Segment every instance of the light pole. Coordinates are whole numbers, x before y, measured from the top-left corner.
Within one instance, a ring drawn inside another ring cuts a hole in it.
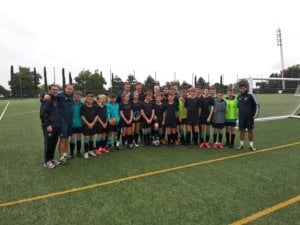
[[[281,30],[279,27],[277,31],[276,30],[277,42],[277,46],[281,47],[280,48],[281,64],[281,77],[283,80],[284,76],[284,61],[283,56],[282,41]],[[285,82],[286,81],[282,80],[282,89],[285,90]]]

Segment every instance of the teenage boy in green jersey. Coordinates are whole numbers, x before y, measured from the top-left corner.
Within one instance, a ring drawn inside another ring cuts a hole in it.
[[[180,141],[183,146],[186,143],[185,132],[187,120],[187,115],[185,106],[186,96],[186,90],[182,90],[180,93],[179,103],[178,108],[178,117],[179,123]]]
[[[226,141],[225,146],[229,146],[227,147],[232,148],[234,147],[235,137],[235,128],[237,123],[236,123],[238,115],[238,100],[236,96],[235,97],[234,92],[232,88],[228,88],[227,93],[227,97],[225,98],[226,104],[225,122],[226,134]]]

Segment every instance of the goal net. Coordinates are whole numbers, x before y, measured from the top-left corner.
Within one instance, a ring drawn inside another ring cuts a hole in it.
[[[260,110],[259,117],[256,121],[265,121],[282,119],[291,118],[300,118],[300,79],[294,78],[249,78],[244,80],[248,81],[249,88],[249,92],[255,94],[256,97],[260,105]]]

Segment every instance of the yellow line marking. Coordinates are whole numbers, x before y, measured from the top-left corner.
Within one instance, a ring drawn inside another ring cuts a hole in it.
[[[286,201],[280,203],[271,207],[256,213],[249,216],[245,218],[235,222],[230,225],[241,225],[246,224],[266,215],[271,213],[280,209],[288,206],[298,202],[300,201],[300,195],[297,196]]]
[[[117,183],[123,182],[136,179],[150,176],[164,173],[178,170],[197,166],[200,166],[212,163],[240,157],[245,156],[256,154],[273,150],[285,148],[293,146],[298,145],[300,144],[300,142],[296,142],[294,143],[293,143],[277,146],[272,147],[257,151],[238,154],[224,157],[205,161],[193,163],[175,167],[164,169],[146,173],[131,176],[113,180],[94,184],[66,190],[37,196],[18,200],[9,202],[2,203],[0,204],[0,208],[28,202],[35,201],[48,198],[67,194],[86,190],[100,187],[110,185]]]

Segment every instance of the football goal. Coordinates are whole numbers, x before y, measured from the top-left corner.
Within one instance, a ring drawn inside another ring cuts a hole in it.
[[[256,121],[263,121],[283,119],[290,118],[300,118],[300,78],[248,78],[243,80],[247,80],[249,88],[249,92],[255,94],[256,97],[260,105],[260,113],[259,117]]]

